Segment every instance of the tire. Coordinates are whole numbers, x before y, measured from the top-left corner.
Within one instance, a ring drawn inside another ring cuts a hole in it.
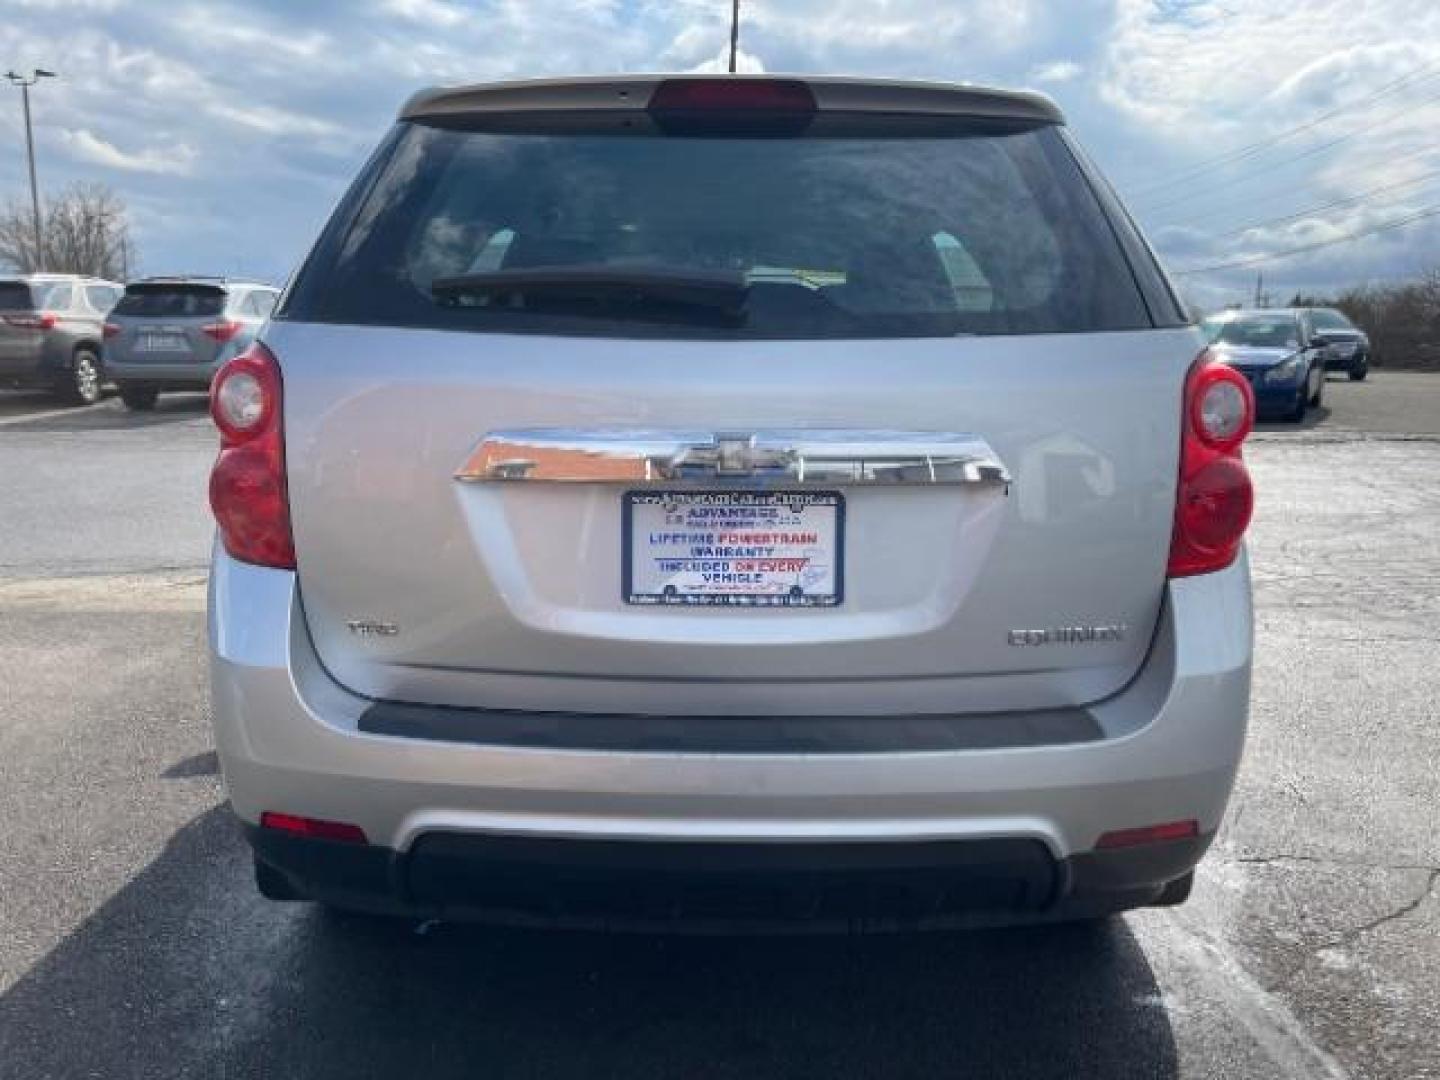
[[[151,411],[155,408],[159,391],[152,387],[121,385],[120,390],[120,396],[126,407],[132,411]]]
[[[71,369],[59,378],[55,388],[56,396],[69,405],[88,406],[100,401],[103,378],[101,362],[97,352],[87,347],[79,347],[73,353]]]
[[[1309,394],[1309,376],[1307,372],[1306,381],[1297,393],[1295,405],[1285,416],[1286,421],[1292,423],[1303,423],[1308,406]]]
[[[1327,373],[1325,367],[1319,367],[1319,378],[1317,381],[1315,391],[1308,401],[1311,407],[1322,407],[1327,377]]]
[[[1359,382],[1363,381],[1367,378],[1369,365],[1368,356],[1364,360],[1357,365],[1351,367],[1349,374],[1350,381]]]

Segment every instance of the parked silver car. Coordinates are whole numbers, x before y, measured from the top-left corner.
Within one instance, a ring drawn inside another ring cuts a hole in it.
[[[0,386],[48,389],[67,404],[90,405],[99,399],[105,374],[102,356],[104,320],[123,290],[119,284],[94,277],[66,274],[32,274],[0,278]]]
[[[473,86],[418,94],[337,210],[258,343],[218,373],[211,408],[223,441],[209,489],[219,528],[209,595],[214,718],[223,773],[267,896],[374,912],[607,925],[926,926],[1077,918],[1181,900],[1222,817],[1243,744],[1251,670],[1251,593],[1243,542],[1253,495],[1240,452],[1255,410],[1246,380],[1212,358],[1147,247],[1045,97],[962,86],[846,79],[617,77]]]
[[[272,285],[219,278],[163,277],[129,283],[105,326],[107,369],[118,386],[123,402],[133,410],[153,409],[159,393],[166,390],[205,390],[222,364],[246,349],[270,314],[280,293]]]

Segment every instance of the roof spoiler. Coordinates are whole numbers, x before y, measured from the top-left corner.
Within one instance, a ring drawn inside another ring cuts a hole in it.
[[[503,114],[634,112],[649,109],[658,92],[663,100],[666,86],[703,84],[733,88],[738,83],[809,88],[816,111],[855,114],[954,117],[1064,125],[1066,119],[1056,104],[1043,94],[1027,91],[1007,91],[962,84],[827,76],[803,77],[766,74],[705,77],[659,75],[569,78],[503,82],[426,89],[414,94],[399,111],[399,120],[415,120]]]

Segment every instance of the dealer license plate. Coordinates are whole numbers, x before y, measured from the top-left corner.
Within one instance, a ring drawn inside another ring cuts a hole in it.
[[[187,349],[187,340],[183,334],[159,332],[141,332],[138,336],[136,347],[137,351],[152,352],[168,352],[183,351]]]
[[[710,606],[829,607],[843,602],[844,500],[839,492],[663,491],[627,491],[623,505],[623,599],[630,604]]]

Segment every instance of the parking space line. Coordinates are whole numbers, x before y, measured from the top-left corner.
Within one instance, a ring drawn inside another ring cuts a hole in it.
[[[1350,1080],[1350,1074],[1334,1056],[1321,1047],[1303,1023],[1279,996],[1266,988],[1214,937],[1195,926],[1187,925],[1183,915],[1168,912],[1155,922],[1156,936],[1165,941],[1165,953],[1180,958],[1189,967],[1193,981],[1235,1019],[1272,1063],[1297,1080]]]
[[[36,421],[66,415],[77,415],[77,409],[73,407],[65,407],[39,412],[21,414],[10,417],[0,418],[0,427],[10,426],[31,421]]]

